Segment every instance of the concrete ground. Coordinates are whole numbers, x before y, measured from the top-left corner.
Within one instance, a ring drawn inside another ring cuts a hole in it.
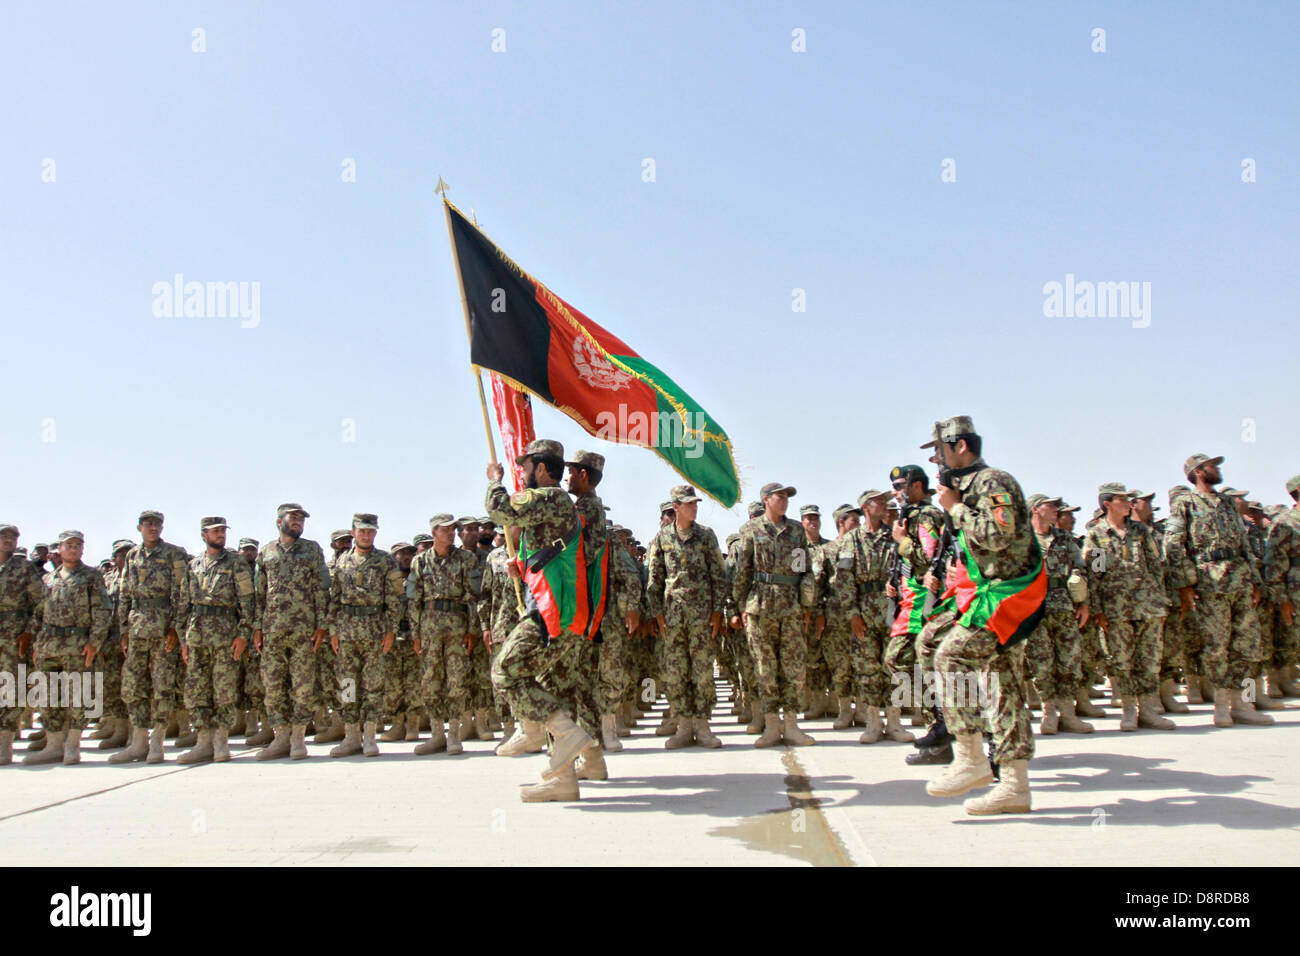
[[[1119,733],[1117,716],[1096,719],[1094,735],[1039,737],[1030,770],[1034,811],[1023,816],[967,817],[960,801],[929,798],[923,786],[937,768],[904,765],[910,745],[856,743],[860,730],[833,731],[828,719],[802,723],[818,740],[816,747],[758,749],[721,704],[713,725],[725,747],[668,751],[653,733],[663,703],[608,760],[611,780],[583,785],[580,803],[523,805],[517,787],[536,781],[545,757],[497,758],[490,742],[470,741],[461,756],[415,757],[412,743],[382,744],[380,758],[328,759],[329,745],[310,745],[310,760],[255,762],[252,751],[235,746],[232,763],[180,767],[169,742],[165,764],[112,766],[90,742],[81,765],[0,768],[0,838],[10,865],[337,865],[670,864],[683,865],[877,865],[990,864],[1178,866],[1291,864],[1300,849],[1300,701],[1291,701],[1272,728],[1214,729],[1208,704],[1176,718],[1177,731]]]

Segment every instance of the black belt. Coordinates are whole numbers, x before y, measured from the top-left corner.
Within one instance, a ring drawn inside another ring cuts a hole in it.
[[[227,606],[196,604],[191,606],[193,613],[200,616],[211,615],[230,617],[238,617],[238,608],[234,606]]]
[[[90,628],[86,626],[62,626],[46,625],[44,629],[47,636],[62,637],[73,636],[88,637],[90,632]]]
[[[357,617],[369,617],[381,613],[385,608],[381,605],[354,605],[342,604],[339,608],[340,612],[346,616]]]
[[[527,560],[529,571],[536,572],[542,570],[549,562],[578,538],[582,529],[580,519],[563,538],[558,537],[549,544],[534,552]]]
[[[792,586],[796,586],[800,584],[800,579],[798,576],[784,575],[777,575],[764,572],[756,572],[753,579],[757,582]]]
[[[170,597],[133,598],[133,606],[136,608],[171,608],[172,605]]]
[[[1065,588],[1068,582],[1068,578],[1059,576],[1053,577],[1049,576],[1047,579],[1047,587],[1050,589],[1058,589]]]
[[[1233,548],[1222,548],[1220,549],[1214,549],[1197,555],[1195,559],[1198,563],[1205,562],[1212,562],[1232,560],[1240,557],[1240,550]]]
[[[468,613],[468,604],[437,598],[429,600],[428,605],[431,609],[441,611],[447,611],[459,613]]]

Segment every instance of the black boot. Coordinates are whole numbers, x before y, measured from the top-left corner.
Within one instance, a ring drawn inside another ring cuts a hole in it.
[[[993,776],[996,781],[1000,781],[1000,770],[999,765],[994,758],[994,752],[995,750],[993,737],[991,733],[985,732],[984,736],[987,746],[988,759]]]
[[[948,747],[954,742],[955,738],[948,731],[941,712],[935,711],[937,719],[928,732],[913,744],[917,749]]]
[[[926,747],[918,750],[912,754],[906,756],[905,762],[910,765],[949,764],[953,762],[954,757],[951,743],[946,743],[936,747]]]

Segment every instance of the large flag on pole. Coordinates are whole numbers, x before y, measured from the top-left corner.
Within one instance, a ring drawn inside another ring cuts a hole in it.
[[[692,485],[729,508],[740,498],[739,480],[729,438],[719,424],[667,374],[520,268],[446,200],[463,291],[471,322],[471,363],[491,371],[504,380],[535,395],[569,415],[589,433],[606,440],[651,448]]]
[[[495,412],[505,454],[512,474],[515,491],[525,490],[521,467],[514,461],[535,438],[531,402],[527,393],[519,390],[493,372],[490,376]]]

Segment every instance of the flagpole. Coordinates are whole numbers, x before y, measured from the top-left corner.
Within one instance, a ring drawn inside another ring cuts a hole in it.
[[[447,185],[439,175],[435,192],[441,196],[443,202],[445,217],[466,328],[468,342],[472,350],[472,328],[461,268],[450,213],[450,206],[446,198]],[[471,363],[471,369],[477,388],[491,463],[498,464],[497,458],[480,370]],[[517,556],[508,525],[504,525],[503,530],[508,555],[513,561]],[[520,614],[526,611],[520,580],[513,577],[515,593]]]

